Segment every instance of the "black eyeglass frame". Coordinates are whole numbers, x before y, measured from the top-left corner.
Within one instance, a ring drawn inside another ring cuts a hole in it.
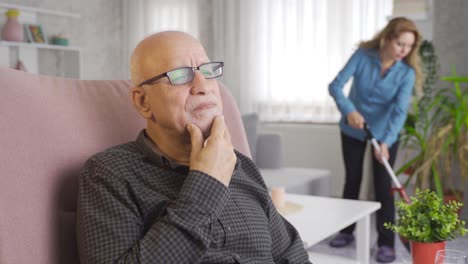
[[[140,87],[144,85],[150,85],[154,83],[156,81],[162,78],[167,77],[171,85],[183,85],[188,83],[192,81],[195,75],[195,70],[200,70],[200,66],[201,67],[208,64],[212,64],[219,63],[219,68],[222,68],[221,69],[221,74],[217,76],[213,77],[209,77],[203,76],[207,79],[212,79],[217,78],[223,75],[223,70],[224,62],[218,61],[214,62],[203,63],[197,67],[182,67],[174,69],[151,78],[139,84],[137,87]],[[193,76],[191,80],[184,83],[178,84],[173,84],[170,77],[169,77],[168,73],[181,69],[185,69],[188,68],[192,70],[193,74]]]

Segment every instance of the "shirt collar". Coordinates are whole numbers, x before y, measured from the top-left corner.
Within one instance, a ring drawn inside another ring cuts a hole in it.
[[[145,130],[143,129],[139,134],[136,141],[138,146],[143,154],[149,159],[156,163],[157,167],[170,168],[175,169],[182,166],[187,167],[172,160],[168,157],[164,155],[156,145],[147,135]]]
[[[188,173],[189,167],[184,165],[179,164],[164,155],[154,143],[146,134],[145,129],[143,129],[139,134],[136,140],[137,147],[144,156],[155,163],[159,167],[164,168],[168,168],[180,170],[185,173]],[[234,173],[238,171],[241,166],[241,160],[237,157],[236,162],[234,169]],[[241,154],[235,149],[236,156],[239,156]]]

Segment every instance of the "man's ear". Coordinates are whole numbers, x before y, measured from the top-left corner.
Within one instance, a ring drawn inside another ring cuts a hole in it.
[[[135,87],[130,90],[130,97],[134,106],[143,118],[148,119],[152,118],[153,113],[151,112],[151,108],[149,103],[148,102],[148,95],[143,87]]]

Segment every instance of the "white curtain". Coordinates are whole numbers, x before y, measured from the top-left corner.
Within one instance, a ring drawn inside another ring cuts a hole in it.
[[[131,53],[135,47],[144,37],[157,32],[168,30],[176,30],[186,32],[199,39],[199,6],[198,1],[188,0],[122,0],[123,20],[123,32],[122,37],[124,60],[122,65],[129,65],[129,60]],[[129,77],[128,69],[124,75]]]
[[[225,61],[225,72],[222,79],[231,90],[239,105],[242,113],[258,112],[262,120],[281,121],[304,121],[337,122],[339,114],[328,92],[328,85],[355,49],[359,41],[371,38],[380,29],[386,24],[387,18],[392,12],[392,0],[152,0],[123,0],[123,20],[124,32],[122,41],[125,57],[122,65],[128,65],[131,52],[138,42],[149,34],[164,30],[179,30],[187,32],[198,38],[202,35],[209,40],[205,44],[212,59]],[[206,21],[212,20],[212,28],[207,27]]]
[[[328,92],[328,85],[357,47],[359,41],[369,39],[386,24],[388,16],[392,14],[392,0],[240,0],[236,1],[219,0],[213,2],[214,6],[215,53],[217,58],[223,58],[226,63],[224,81],[230,87],[239,104],[242,113],[258,112],[262,120],[277,121],[304,121],[337,122],[339,114]]]

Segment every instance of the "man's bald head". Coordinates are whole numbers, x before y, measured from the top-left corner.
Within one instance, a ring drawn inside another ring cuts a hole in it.
[[[130,92],[133,104],[137,110],[147,121],[147,132],[156,143],[159,137],[172,137],[177,141],[191,142],[186,129],[187,124],[191,123],[200,128],[205,137],[209,136],[214,118],[222,113],[222,103],[216,78],[206,78],[200,70],[193,70],[192,81],[178,85],[173,85],[169,79],[164,73],[182,68],[188,68],[195,69],[210,62],[202,46],[198,40],[186,33],[174,31],[168,31],[155,34],[146,38],[137,45],[131,57],[131,76],[134,87]],[[139,87],[141,83],[160,75],[163,77]]]
[[[172,65],[174,61],[177,61],[177,56],[186,56],[186,52],[189,48],[199,55],[207,58],[205,51],[199,41],[187,33],[176,31],[165,31],[148,36],[137,45],[131,56],[130,69],[132,83],[136,86],[148,79],[177,67],[184,66],[187,65]]]

